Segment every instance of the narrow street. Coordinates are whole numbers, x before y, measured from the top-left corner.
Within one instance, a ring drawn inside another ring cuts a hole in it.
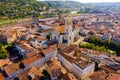
[[[80,38],[75,42],[73,44],[79,45],[80,42],[85,43],[86,43],[84,40],[85,37],[80,36]]]

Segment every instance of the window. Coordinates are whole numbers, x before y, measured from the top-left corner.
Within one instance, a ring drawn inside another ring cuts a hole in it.
[[[68,29],[65,31],[68,32]]]
[[[56,41],[56,37],[55,35],[55,39]]]

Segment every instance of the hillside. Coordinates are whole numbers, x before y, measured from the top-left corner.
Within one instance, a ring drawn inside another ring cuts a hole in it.
[[[4,16],[10,18],[22,18],[30,16],[36,17],[39,16],[39,12],[42,10],[43,6],[49,7],[47,6],[48,5],[43,2],[39,2],[36,0],[1,0],[0,3],[0,16]]]
[[[100,6],[113,7],[120,7],[119,3],[120,5],[120,2],[102,2],[100,3],[88,3],[88,5]]]
[[[70,8],[68,9],[81,8],[82,6],[86,6],[84,4],[74,1],[45,1],[45,3],[53,5],[56,7],[61,8]]]
[[[46,11],[52,8],[59,8],[72,10],[73,9],[78,9],[83,8],[81,7],[85,5],[78,2],[72,1],[46,1],[30,0],[1,0],[0,3],[0,18],[1,16],[4,17],[2,16],[13,19],[18,18],[32,17],[36,17],[40,16],[40,12],[42,11]]]

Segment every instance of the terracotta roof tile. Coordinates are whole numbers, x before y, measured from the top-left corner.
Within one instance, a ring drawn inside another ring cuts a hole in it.
[[[73,74],[68,73],[69,74],[65,74],[61,76],[58,80],[79,80],[77,79],[76,78]]]
[[[31,57],[24,60],[21,62],[25,65],[24,66],[30,65],[29,64],[33,63],[38,60],[42,58],[40,55],[36,55],[36,56]]]
[[[18,43],[18,46],[23,49],[25,50],[29,50],[34,48],[29,45],[25,43]]]
[[[92,80],[106,80],[107,74],[103,71],[100,70],[100,71],[95,72],[88,77]]]
[[[4,67],[4,69],[7,75],[9,75],[17,71],[18,69],[19,71],[19,66],[16,64],[11,64],[9,65]]]
[[[46,63],[50,68],[51,69],[61,68],[61,66],[59,62],[58,61],[54,61],[48,60]]]
[[[108,80],[120,80],[120,74],[110,73],[107,79]]]
[[[0,80],[4,80],[5,78],[1,72],[0,75]]]
[[[45,29],[40,31],[40,33],[48,32],[53,30],[55,28],[48,28],[50,29]]]
[[[116,71],[108,66],[104,65],[100,65],[99,67],[107,72],[114,72]]]
[[[2,66],[10,62],[10,60],[8,59],[2,59],[4,60],[0,60],[0,66]]]
[[[42,49],[42,51],[45,55],[55,50],[56,48],[56,46],[51,46],[45,49]]]
[[[39,41],[47,40],[46,39],[46,38],[41,36],[35,36],[35,39]]]
[[[27,56],[28,58],[33,56],[37,54],[37,51],[35,50],[32,51],[27,53]]]

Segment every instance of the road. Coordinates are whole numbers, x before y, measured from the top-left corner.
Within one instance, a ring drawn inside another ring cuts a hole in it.
[[[73,43],[74,44],[79,45],[80,42],[85,43],[86,43],[84,40],[85,37],[80,36],[80,39]]]

